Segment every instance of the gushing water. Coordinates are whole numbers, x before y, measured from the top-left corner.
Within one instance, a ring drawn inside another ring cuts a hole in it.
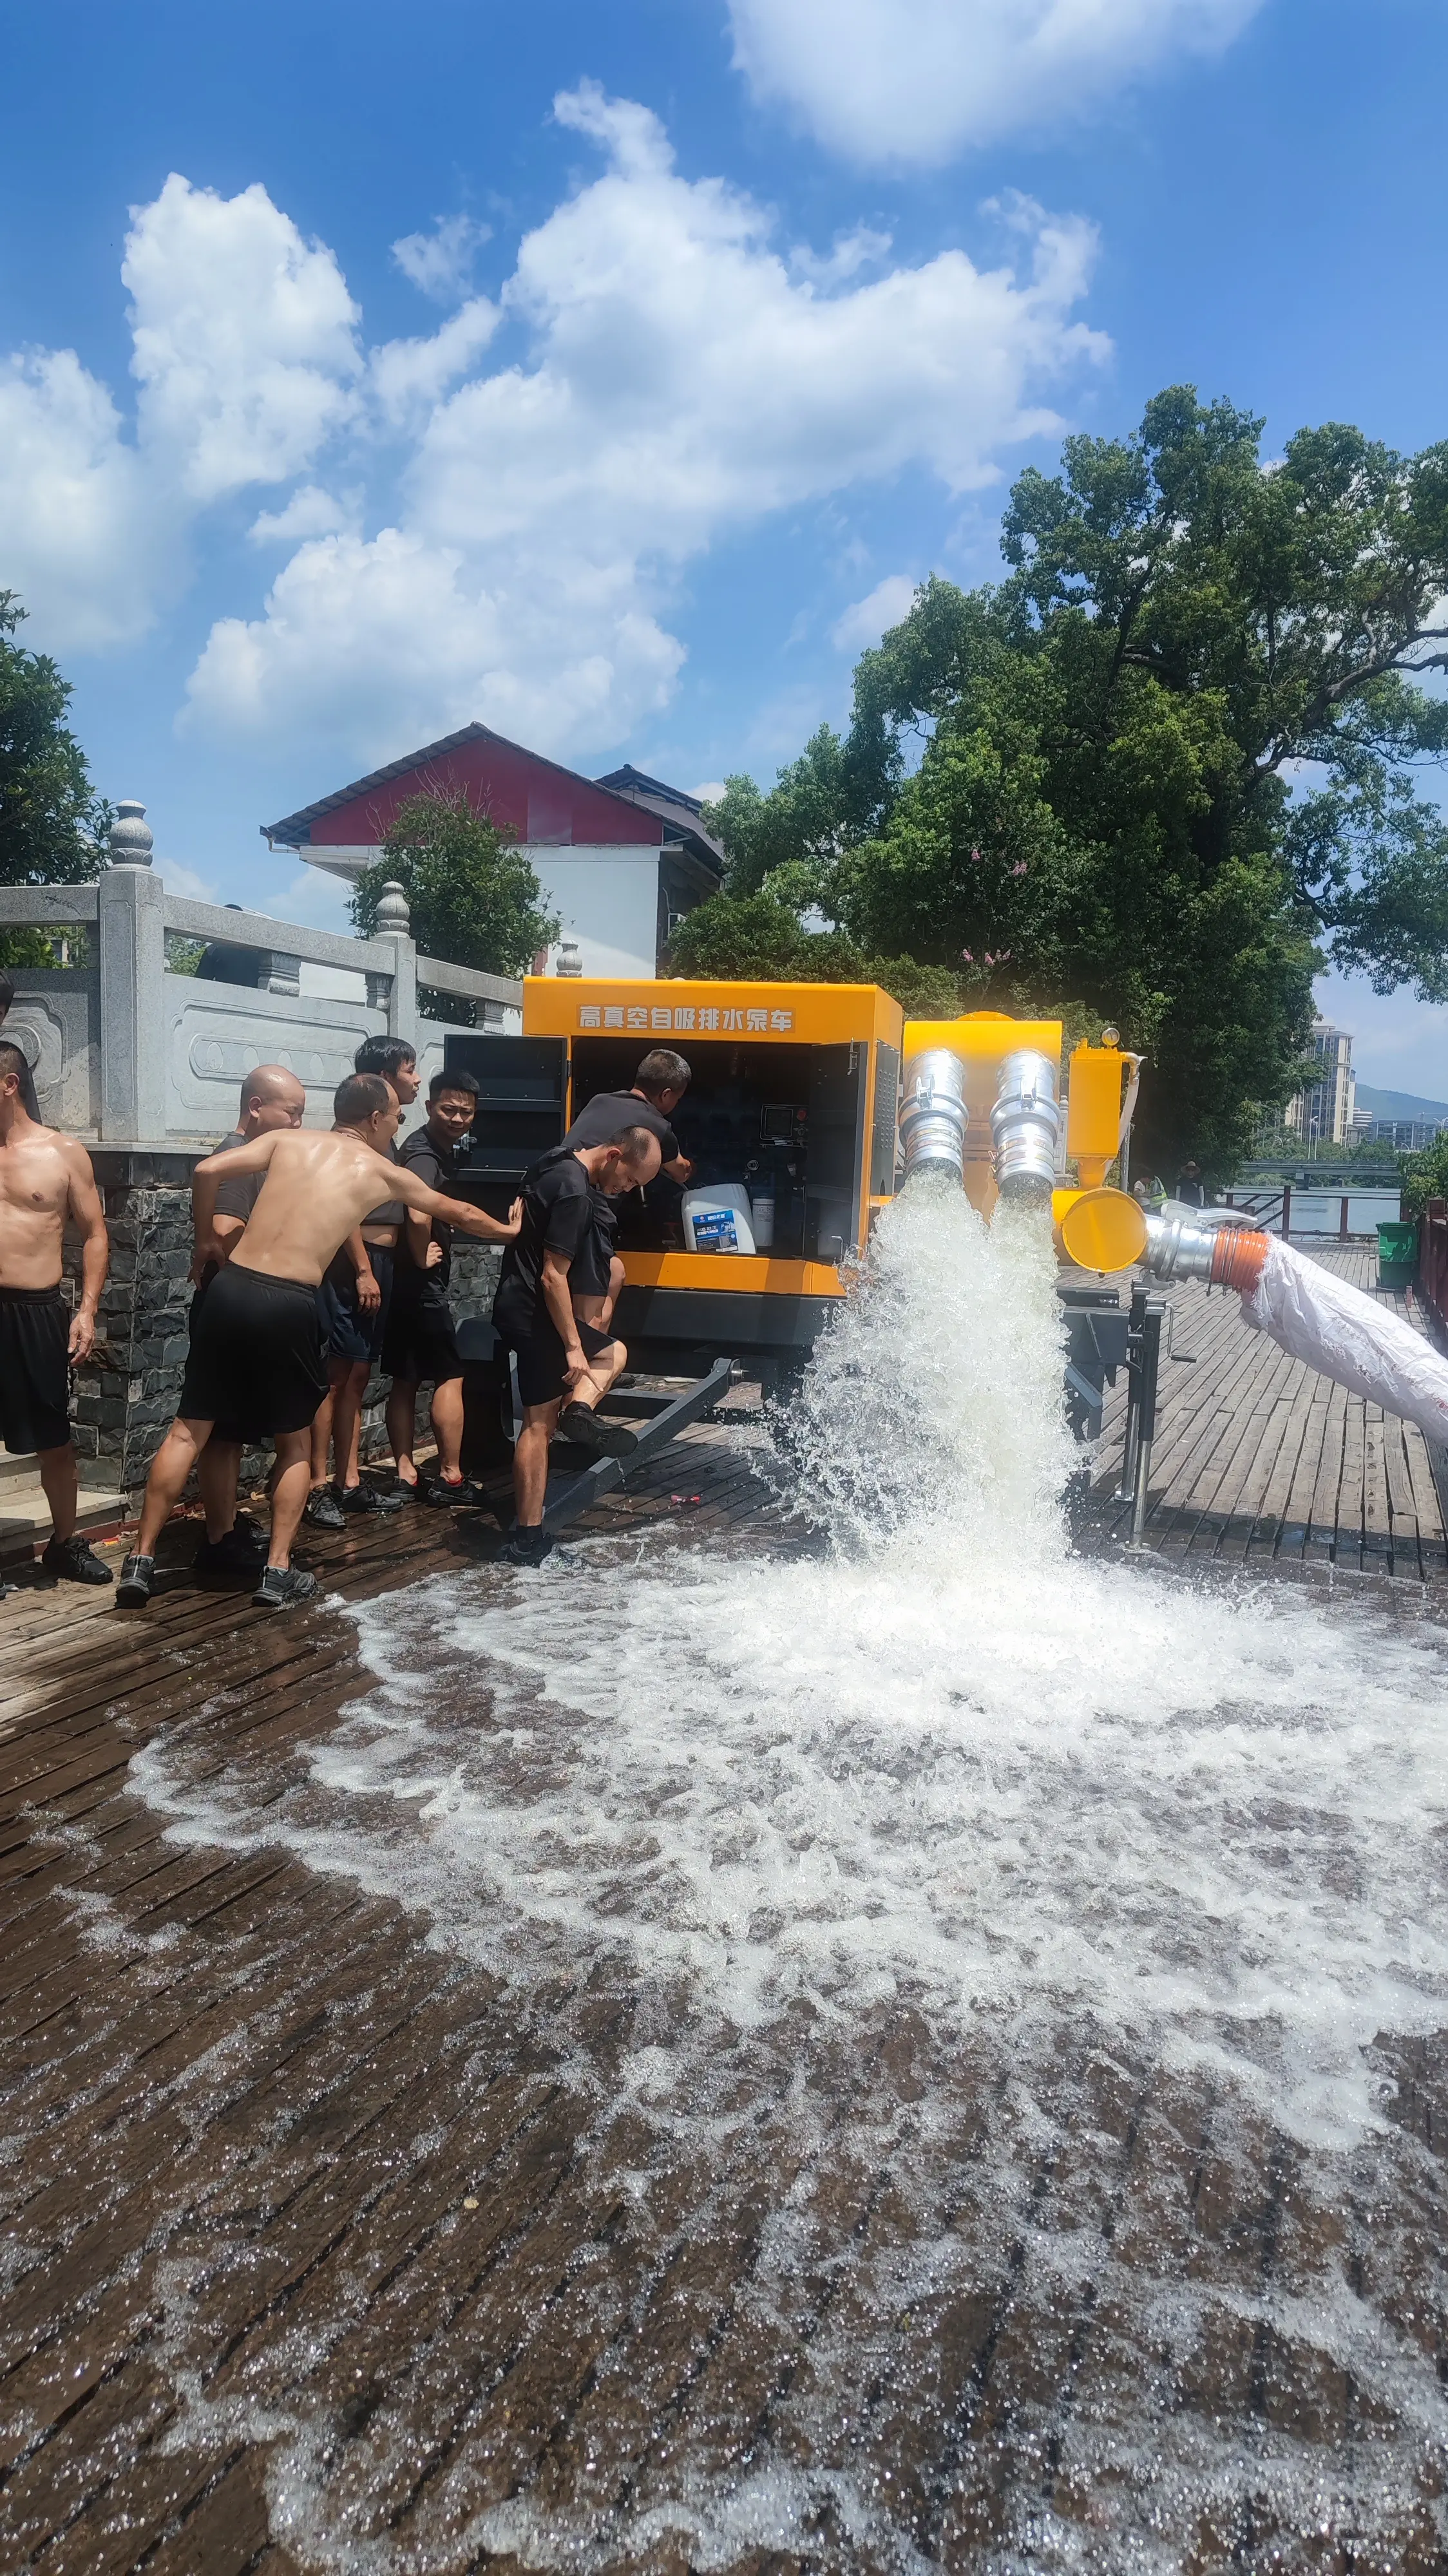
[[[1099,2221],[1032,2219],[1032,2184],[1068,2135],[1091,2137],[1099,2069],[1217,2129],[1217,2153],[1244,2172],[1276,2137],[1323,2209],[1381,2159],[1413,2190],[1414,2151],[1389,2124],[1393,2083],[1374,2040],[1448,2025],[1444,1642],[1440,1631],[1261,1585],[1230,1596],[1069,1552],[1060,1494],[1068,1467],[1050,1243],[1035,1220],[1002,1212],[988,1232],[959,1195],[918,1186],[884,1215],[859,1289],[821,1345],[780,1436],[779,1474],[828,1544],[764,1553],[615,1541],[577,1547],[535,1575],[445,1577],[354,1612],[375,1686],[280,1798],[244,1766],[204,1779],[185,1731],[163,1738],[135,1765],[138,1784],[189,1838],[284,1843],[312,1862],[426,1911],[433,1940],[547,2007],[601,2144],[626,2115],[670,2158],[722,2172],[767,2098],[784,2107],[805,2161],[826,2156],[843,2079],[855,2152],[876,2162],[915,2217],[871,2289],[883,2313],[1005,2253],[1061,2298],[1092,2261],[1106,2264],[1128,2345],[1191,2351],[1214,2300],[1265,2317],[1261,2290],[1174,2275],[1103,2252]],[[1288,2518],[1325,2507],[1366,2534],[1388,2529],[1443,2428],[1434,2370],[1416,2332],[1363,2303],[1339,2233],[1294,2291],[1294,2333],[1359,2380],[1391,2423],[1366,2485],[1284,2436],[1269,2466],[1208,2429],[1146,2436],[1138,2370],[1095,2466],[1150,2501],[1151,2550],[1098,2557],[1045,2507],[1006,2525],[981,2566],[1185,2566],[1185,2528],[1266,2476]],[[531,2517],[526,2500],[482,2536],[535,2559],[611,2564],[590,2518]],[[724,2565],[743,2490],[700,2472],[667,2527],[691,2531],[696,2564]],[[603,1973],[631,1998],[627,2039],[603,2062],[571,1997]],[[934,2075],[867,2074],[903,2030]],[[895,2562],[925,2562],[887,2513]]]

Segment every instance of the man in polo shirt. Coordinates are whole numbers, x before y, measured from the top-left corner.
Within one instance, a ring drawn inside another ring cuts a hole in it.
[[[549,1445],[556,1428],[597,1455],[627,1456],[637,1444],[633,1433],[595,1420],[595,1408],[626,1364],[625,1347],[574,1315],[569,1270],[591,1230],[595,1192],[611,1197],[647,1184],[659,1170],[659,1140],[653,1129],[631,1122],[606,1141],[572,1150],[566,1143],[540,1159],[524,1177],[521,1230],[505,1251],[492,1319],[505,1346],[515,1354],[523,1420],[514,1451],[515,1529],[505,1553],[506,1561],[523,1566],[540,1565],[550,1546],[543,1532]]]
[[[463,1369],[448,1298],[452,1256],[452,1229],[443,1222],[408,1211],[402,1230],[381,1365],[393,1381],[387,1403],[387,1426],[400,1483],[420,1501],[441,1506],[483,1503],[485,1495],[462,1477]],[[471,1073],[443,1071],[434,1075],[429,1086],[426,1123],[405,1140],[397,1159],[443,1196],[452,1194],[456,1147],[471,1129],[477,1111],[478,1085]],[[420,1480],[413,1457],[418,1394],[425,1382],[432,1382],[431,1419],[437,1452],[437,1476]]]
[[[257,1576],[266,1559],[267,1538],[249,1514],[238,1514],[237,1499],[243,1441],[234,1426],[219,1423],[197,1463],[197,1481],[206,1521],[205,1536],[192,1563],[198,1572]],[[221,1155],[273,1130],[300,1128],[305,1108],[305,1090],[298,1078],[282,1065],[261,1065],[242,1081],[238,1127],[213,1150]],[[216,1196],[213,1238],[221,1260],[193,1261],[192,1276],[196,1284],[189,1320],[193,1337],[207,1289],[240,1240],[265,1180],[265,1173],[247,1174],[220,1181]]]

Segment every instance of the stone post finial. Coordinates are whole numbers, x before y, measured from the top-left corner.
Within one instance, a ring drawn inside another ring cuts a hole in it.
[[[116,810],[116,817],[109,834],[109,863],[111,867],[151,867],[154,836],[144,819],[146,807],[138,800],[119,800]]]
[[[383,886],[378,906],[377,927],[379,933],[397,936],[407,936],[410,930],[410,913],[404,890],[398,881],[388,881]]]
[[[580,944],[572,939],[565,939],[561,941],[555,974],[560,977],[580,977],[582,972]]]

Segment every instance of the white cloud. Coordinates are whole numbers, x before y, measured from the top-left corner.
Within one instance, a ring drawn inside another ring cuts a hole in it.
[[[203,504],[252,482],[282,481],[308,464],[324,442],[357,409],[350,383],[362,363],[354,332],[358,316],[331,250],[307,243],[258,182],[228,201],[172,173],[155,202],[134,212],[121,274],[132,295],[133,371],[140,381],[139,426],[143,443],[168,452],[190,497]]]
[[[845,610],[830,628],[830,641],[841,651],[860,651],[878,644],[884,632],[907,616],[917,587],[910,575],[892,575],[885,578],[865,597]]]
[[[464,382],[430,408],[403,476],[399,521],[366,543],[344,536],[306,545],[280,575],[259,618],[220,620],[191,679],[188,724],[268,738],[304,729],[377,760],[474,716],[557,751],[606,745],[667,703],[683,654],[661,620],[678,567],[716,540],[778,511],[923,464],[955,492],[994,480],[1000,448],[1059,424],[1040,396],[1106,347],[1071,318],[1095,253],[1091,227],[1020,205],[1010,219],[1029,236],[1021,269],[978,270],[960,250],[850,286],[851,251],[827,294],[774,248],[770,214],[721,180],[681,178],[657,118],[588,84],[554,102],[558,120],[603,147],[609,166],[524,238],[500,307],[528,336],[524,358]],[[434,342],[394,344],[373,367],[377,390],[395,368],[398,400],[423,400],[426,370],[451,349],[449,324]]]
[[[202,506],[248,483],[282,480],[300,470],[356,409],[355,312],[331,251],[307,243],[258,185],[227,201],[172,174],[153,205],[134,210],[121,273],[132,294],[133,371],[141,384],[132,439],[112,397],[70,351],[37,351],[0,360],[0,523],[5,535],[4,580],[24,598],[36,640],[65,651],[131,642],[182,587],[189,569],[189,531]]]
[[[292,543],[305,538],[342,532],[353,524],[356,510],[317,485],[309,484],[298,489],[279,513],[260,513],[247,533],[250,541],[257,544]]]
[[[465,215],[436,219],[432,233],[412,233],[391,244],[392,260],[423,293],[436,301],[447,302],[467,291],[476,250],[491,237],[491,227]]]
[[[822,258],[805,245],[794,246],[790,254],[790,267],[817,287],[825,288],[845,282],[867,266],[878,266],[886,259],[893,245],[892,235],[865,227],[859,227],[850,232],[836,236],[830,254]]]
[[[684,792],[704,803],[716,803],[724,796],[727,782],[723,780],[710,780],[694,786]]]
[[[145,630],[175,577],[171,515],[148,482],[139,456],[122,436],[122,423],[108,390],[85,370],[73,350],[13,357],[0,365],[0,527],[5,531],[0,585],[16,590],[29,614],[25,641],[52,648],[94,649],[129,642]]]
[[[465,375],[492,339],[501,318],[499,308],[484,297],[471,299],[431,337],[402,339],[384,344],[371,353],[369,383],[386,421],[398,427],[427,410],[459,376]]]
[[[1005,133],[1032,130],[1078,116],[1135,79],[1164,70],[1176,59],[1207,55],[1226,47],[1262,4],[1262,0],[729,0],[736,62],[760,97],[784,103],[825,146],[866,163],[934,163]]]

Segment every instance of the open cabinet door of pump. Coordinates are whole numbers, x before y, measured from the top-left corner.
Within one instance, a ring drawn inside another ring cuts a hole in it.
[[[445,1043],[445,1070],[470,1072],[479,1085],[476,1121],[457,1173],[460,1194],[498,1214],[504,1214],[529,1165],[562,1141],[567,1125],[567,1046],[563,1037],[468,1034],[449,1035]]]
[[[835,1263],[858,1247],[868,1050],[863,1040],[812,1048],[808,1109],[805,1218],[805,1257]]]

